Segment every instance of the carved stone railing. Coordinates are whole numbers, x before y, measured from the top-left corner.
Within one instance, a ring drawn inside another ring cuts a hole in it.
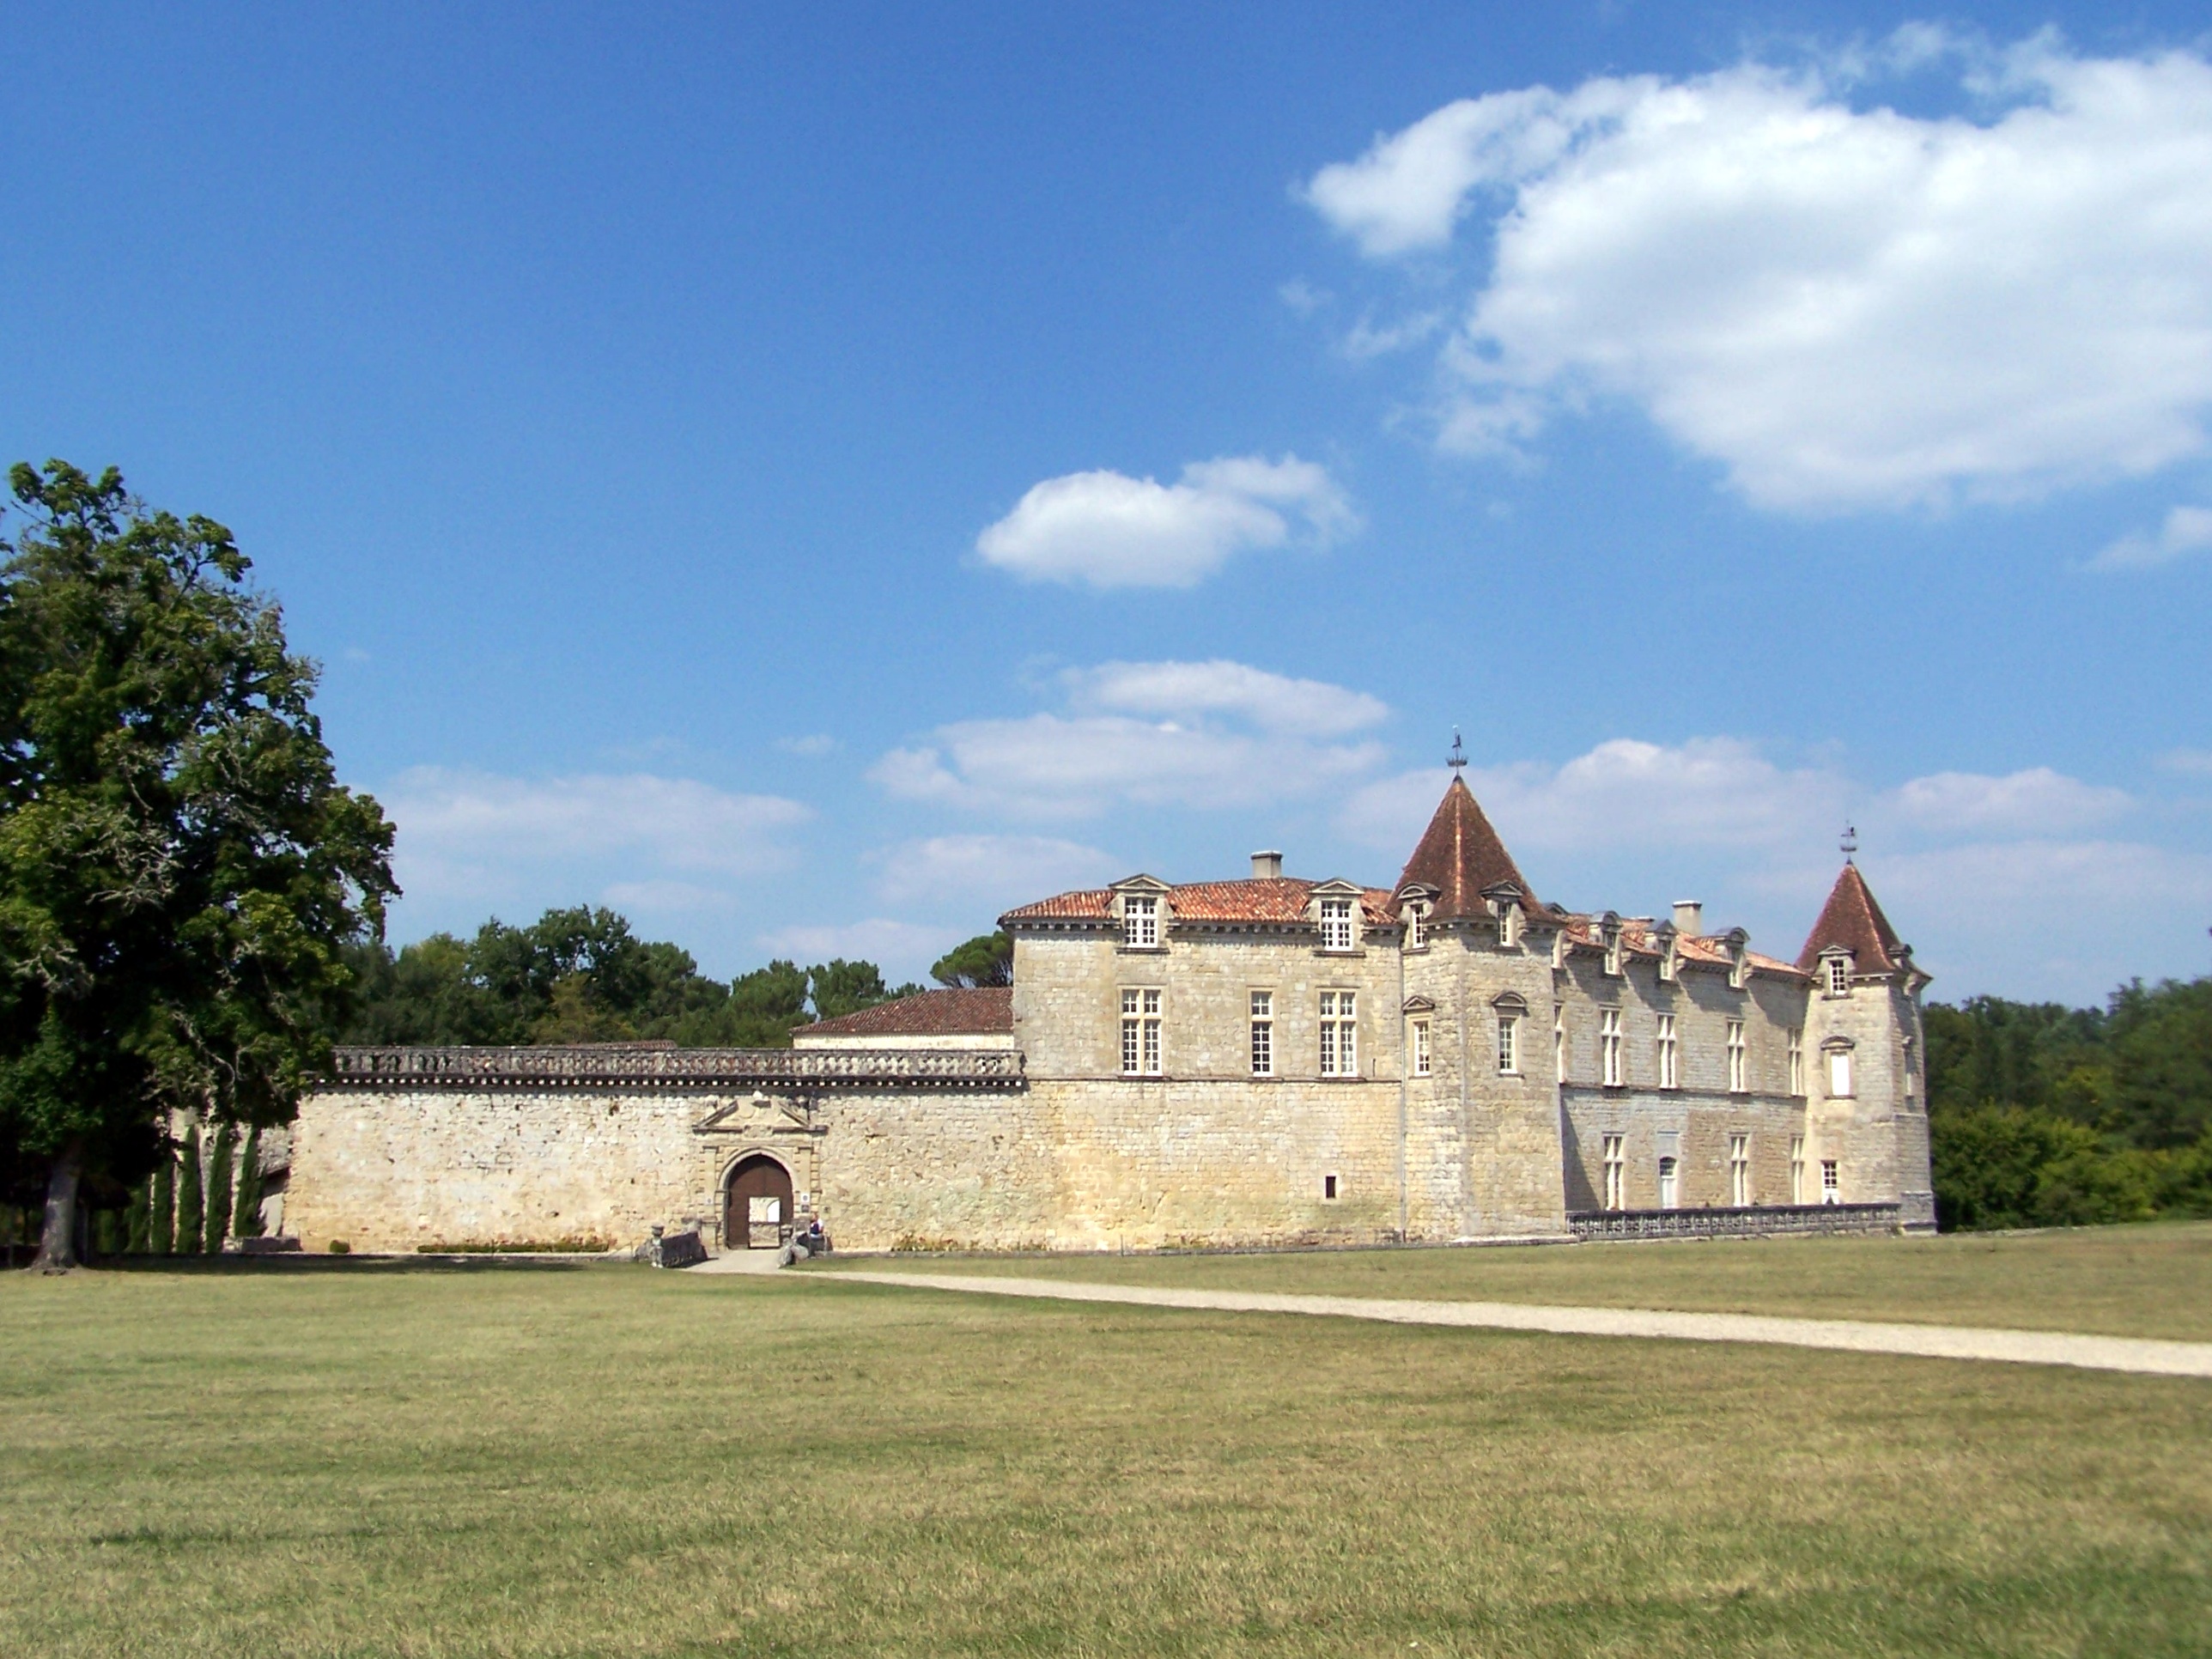
[[[717,1089],[754,1087],[805,1090],[881,1086],[1018,1089],[1026,1087],[1022,1054],[1011,1049],[734,1049],[611,1045],[518,1047],[340,1047],[322,1090],[530,1088],[574,1087]]]
[[[1900,1225],[1900,1206],[1895,1202],[1686,1209],[1572,1212],[1568,1216],[1570,1228],[1577,1238],[1593,1239],[1668,1237],[1735,1237],[1782,1234],[1855,1234],[1893,1231]]]

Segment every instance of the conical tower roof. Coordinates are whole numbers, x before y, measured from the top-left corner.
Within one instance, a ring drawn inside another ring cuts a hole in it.
[[[1907,951],[1879,906],[1855,863],[1846,861],[1798,958],[1800,970],[1813,972],[1823,951],[1838,946],[1851,953],[1856,973],[1892,973],[1902,965]]]
[[[1485,889],[1507,881],[1521,890],[1524,908],[1535,910],[1535,898],[1515,862],[1462,779],[1455,775],[1402,873],[1396,891],[1415,883],[1434,888],[1439,894],[1432,914],[1437,920],[1488,914],[1481,896]]]

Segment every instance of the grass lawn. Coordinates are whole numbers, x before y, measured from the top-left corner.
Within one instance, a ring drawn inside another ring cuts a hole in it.
[[[1273,1255],[831,1258],[810,1273],[854,1267],[1078,1278],[1180,1287],[1440,1299],[1508,1301],[1994,1326],[2188,1340],[2212,1340],[2212,1223],[2192,1221],[2012,1235],[1954,1235],[1920,1238],[1779,1238],[1493,1248],[1294,1252]]]
[[[2202,1655],[2212,1622],[2212,1384],[2040,1368],[916,1294],[804,1274],[705,1279],[608,1266],[427,1267],[362,1262],[100,1273],[0,1281],[0,1652],[10,1655]]]

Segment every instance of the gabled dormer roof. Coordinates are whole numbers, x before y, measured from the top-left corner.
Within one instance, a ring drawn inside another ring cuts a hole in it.
[[[1861,974],[1894,973],[1903,965],[1909,953],[1881,910],[1855,863],[1846,861],[1798,958],[1800,970],[1814,972],[1823,952],[1839,948],[1852,956],[1855,972]]]
[[[1462,778],[1455,775],[1424,835],[1402,872],[1396,890],[1401,894],[1412,884],[1433,889],[1437,895],[1432,915],[1440,921],[1460,916],[1487,916],[1491,912],[1483,896],[1485,890],[1506,883],[1517,890],[1522,909],[1534,915],[1539,908],[1528,884]]]

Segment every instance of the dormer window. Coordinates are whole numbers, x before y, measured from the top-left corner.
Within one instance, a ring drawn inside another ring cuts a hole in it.
[[[1850,960],[1843,954],[1833,954],[1825,958],[1826,986],[1828,995],[1837,997],[1848,995],[1850,991]]]
[[[1498,917],[1499,941],[1502,947],[1511,948],[1518,943],[1521,914],[1518,905],[1509,902],[1501,906]]]
[[[1322,950],[1333,951],[1351,951],[1355,946],[1351,900],[1346,898],[1321,900],[1319,908]]]
[[[1407,906],[1406,911],[1406,945],[1407,949],[1419,950],[1427,948],[1425,921],[1427,908],[1423,903],[1416,902]]]
[[[1122,906],[1125,945],[1133,949],[1157,949],[1159,942],[1158,900],[1155,895],[1130,895],[1124,897]]]

